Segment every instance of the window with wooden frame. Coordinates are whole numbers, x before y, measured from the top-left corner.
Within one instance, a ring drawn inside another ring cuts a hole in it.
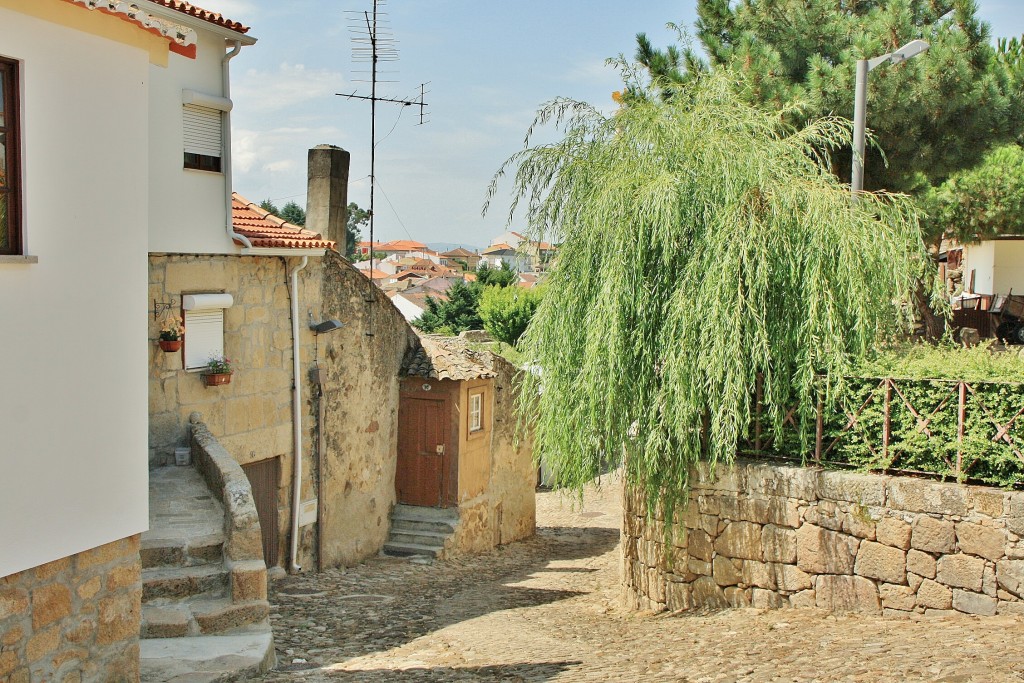
[[[0,255],[22,255],[22,240],[20,171],[21,167],[20,152],[20,141],[19,66],[18,62],[0,57]]]
[[[469,394],[469,433],[481,431],[483,427],[483,391]]]

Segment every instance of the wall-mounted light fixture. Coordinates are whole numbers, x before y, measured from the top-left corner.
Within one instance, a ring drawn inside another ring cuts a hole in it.
[[[328,319],[318,323],[310,323],[310,329],[316,334],[320,334],[343,328],[343,323],[336,319]]]

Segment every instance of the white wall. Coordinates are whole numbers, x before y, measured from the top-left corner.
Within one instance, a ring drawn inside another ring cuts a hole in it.
[[[189,89],[211,95],[223,96],[222,60],[226,52],[224,39],[200,28],[198,32],[197,57],[193,60],[174,53],[170,55],[168,67],[151,66],[150,123],[152,134],[148,142],[153,193],[150,199],[149,220],[149,250],[154,253],[240,253],[240,249],[227,237],[225,226],[225,174],[183,169],[182,89]],[[244,60],[247,47],[232,62],[233,66]]]
[[[39,258],[36,264],[0,264],[0,529],[0,577],[143,531],[147,526],[147,308],[148,151],[148,54],[143,50],[0,8],[0,55],[23,61],[22,86],[26,252]]]
[[[983,294],[993,294],[993,281],[995,256],[994,241],[986,241],[978,244],[972,244],[964,245],[963,254],[963,285],[965,291],[969,290],[973,270],[974,274],[974,293]]]
[[[992,242],[994,246],[993,293],[1008,293],[1012,290],[1015,294],[1024,294],[1024,240],[997,240]]]
[[[400,294],[397,294],[390,299],[394,305],[402,314],[405,319],[410,322],[419,318],[425,310]]]

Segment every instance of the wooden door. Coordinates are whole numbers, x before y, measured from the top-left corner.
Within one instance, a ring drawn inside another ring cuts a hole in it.
[[[280,484],[280,457],[275,457],[242,466],[251,486],[255,505],[261,527],[264,559],[267,566],[272,567],[278,564],[279,525],[278,514],[278,496]]]
[[[400,400],[399,421],[398,460],[396,474],[396,492],[399,503],[416,506],[441,507],[444,501],[446,451],[450,449],[449,437],[451,422],[449,403],[446,397],[402,396]]]

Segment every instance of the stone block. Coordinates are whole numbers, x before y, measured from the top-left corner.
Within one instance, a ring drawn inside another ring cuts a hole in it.
[[[1007,540],[1005,532],[1001,529],[965,522],[961,522],[956,525],[956,535],[961,552],[982,557],[992,561],[997,561],[1003,557]]]
[[[715,495],[699,495],[697,499],[698,510],[703,514],[721,515],[722,506],[725,501],[720,501],[719,497]],[[726,501],[735,501],[734,497],[727,497]]]
[[[834,531],[842,531],[842,514],[833,501],[821,501],[807,509],[804,516],[806,522]]]
[[[823,575],[817,577],[815,583],[816,606],[820,608],[835,612],[879,612],[881,608],[878,589],[873,582],[868,579],[857,576],[845,576]]]
[[[19,655],[13,651],[0,652],[0,680],[6,680],[6,677],[10,674],[17,668],[21,661]]]
[[[55,625],[47,629],[38,632],[29,639],[25,648],[25,658],[28,663],[35,663],[55,652],[60,643],[60,627]]]
[[[232,600],[237,601],[267,600],[267,575],[265,563],[261,560],[250,560],[232,564],[230,578]]]
[[[694,607],[702,607],[714,609],[722,609],[728,606],[723,590],[714,581],[710,576],[703,576],[695,580],[691,585],[691,602]]]
[[[910,524],[898,518],[886,516],[880,519],[876,525],[876,540],[880,543],[907,551],[911,545],[911,540],[912,528]]]
[[[1024,602],[999,600],[997,604],[997,615],[1009,615],[1024,616]]]
[[[869,475],[839,471],[820,471],[818,479],[818,491],[821,498],[837,501],[845,501],[868,506],[880,506],[885,504],[885,478],[874,475]]]
[[[930,579],[927,579],[923,581],[918,589],[916,603],[918,607],[930,609],[949,610],[952,605],[952,590]]]
[[[730,607],[735,608],[745,608],[751,606],[751,593],[750,589],[744,589],[733,586],[724,589],[725,598]]]
[[[22,628],[17,626],[8,629],[0,635],[0,646],[4,646],[0,649],[9,648],[19,642],[24,638],[24,632]]]
[[[812,574],[852,574],[859,543],[858,539],[810,524],[805,524],[796,531],[798,552],[797,565],[800,569]]]
[[[86,569],[106,564],[123,559],[132,553],[130,539],[123,539],[79,553],[75,559],[76,568],[79,573]]]
[[[950,553],[954,550],[956,538],[954,523],[923,515],[914,520],[911,545],[915,549],[935,553]]]
[[[96,641],[97,645],[104,645],[136,637],[140,631],[141,611],[141,586],[138,591],[118,595],[101,600],[99,604],[99,615]]]
[[[915,573],[907,572],[907,583],[910,588],[916,592],[919,587],[924,579],[925,578]]]
[[[1009,494],[1008,507],[1008,513],[1006,520],[1008,529],[1019,536],[1024,536],[1024,492],[1016,492]]]
[[[936,575],[936,561],[934,557],[922,551],[912,549],[907,552],[907,570],[925,578],[934,579]]]
[[[114,567],[107,575],[107,590],[113,592],[125,588],[139,585],[141,581],[141,563],[132,563]]]
[[[883,608],[906,611],[910,611],[915,607],[916,601],[915,591],[908,586],[888,584],[883,583],[879,586],[879,590],[881,601]]]
[[[889,508],[913,512],[947,515],[967,516],[968,511],[968,498],[965,488],[955,484],[934,483],[905,477],[895,477],[890,479],[886,487],[886,501]]]
[[[670,611],[678,611],[687,610],[691,608],[690,597],[690,589],[688,584],[670,582],[666,587],[666,602],[667,606]]]
[[[741,582],[743,578],[741,566],[737,566],[741,561],[731,559],[722,555],[717,555],[712,562],[713,574],[716,583],[720,586],[732,586]]]
[[[714,515],[702,515],[700,517],[699,528],[703,530],[711,536],[714,537],[718,535],[719,531],[719,517]]]
[[[1019,598],[1024,598],[1024,560],[1003,560],[996,563],[996,571],[997,587],[1006,591]]]
[[[716,552],[727,557],[755,560],[762,560],[761,529],[759,525],[748,522],[730,522],[715,541],[714,547]]]
[[[1007,494],[1001,492],[993,491],[972,487],[968,492],[968,497],[971,507],[975,513],[994,518],[1002,518],[1005,514],[1005,503],[1008,498]]]
[[[995,574],[995,567],[987,563],[983,575],[982,593],[994,598],[997,594],[997,586]]]
[[[777,586],[773,564],[772,566],[764,563],[748,560],[744,560],[742,568],[742,583],[751,586],[755,586],[761,588],[774,590]]]
[[[854,572],[858,575],[876,579],[893,584],[904,584],[906,577],[906,556],[905,552],[897,548],[870,541],[864,541],[860,545],[856,559]]]
[[[27,591],[20,588],[8,587],[0,585],[0,621],[12,616],[24,614],[28,609],[30,603]]]
[[[774,592],[769,590],[754,588],[751,595],[751,606],[757,609],[779,609],[785,607],[788,602],[785,598]]]
[[[850,512],[844,513],[841,518],[841,529],[844,533],[864,539],[874,540],[876,537],[876,525],[867,508],[858,505]]]
[[[96,631],[96,623],[94,619],[90,618],[83,618],[75,625],[69,628],[65,632],[65,638],[70,642],[76,644],[84,644],[90,641]]]
[[[71,614],[72,604],[72,597],[71,590],[66,586],[57,582],[36,587],[32,592],[32,615],[33,629],[37,631],[43,627],[59,620]]]
[[[761,541],[763,553],[763,559],[768,562],[794,563],[797,558],[797,547],[796,534],[794,530],[773,525],[767,525],[763,527]]]
[[[779,590],[789,592],[796,592],[811,589],[814,585],[814,577],[793,565],[784,564],[782,565],[774,565],[776,582]]]
[[[794,500],[782,497],[772,497],[768,499],[765,519],[767,523],[782,527],[795,528],[799,527],[801,523],[801,517],[798,505]]]
[[[688,550],[690,557],[707,562],[710,562],[713,556],[713,548],[710,536],[702,530],[697,529],[689,532]]]
[[[813,589],[804,590],[789,596],[789,601],[791,607],[798,608],[812,608],[816,607],[816,595]]]
[[[997,611],[997,598],[986,596],[981,594],[957,589],[953,589],[952,605],[955,610],[969,614],[988,616],[994,616]]]
[[[937,563],[937,572],[936,581],[948,586],[968,589],[977,592],[982,590],[985,561],[979,558],[963,554],[942,556]]]
[[[687,566],[688,572],[698,575],[710,577],[712,574],[712,566],[710,562],[700,560],[691,557],[688,561]]]
[[[37,581],[48,581],[60,573],[70,569],[71,563],[71,557],[65,557],[39,566],[34,569],[34,574]]]

